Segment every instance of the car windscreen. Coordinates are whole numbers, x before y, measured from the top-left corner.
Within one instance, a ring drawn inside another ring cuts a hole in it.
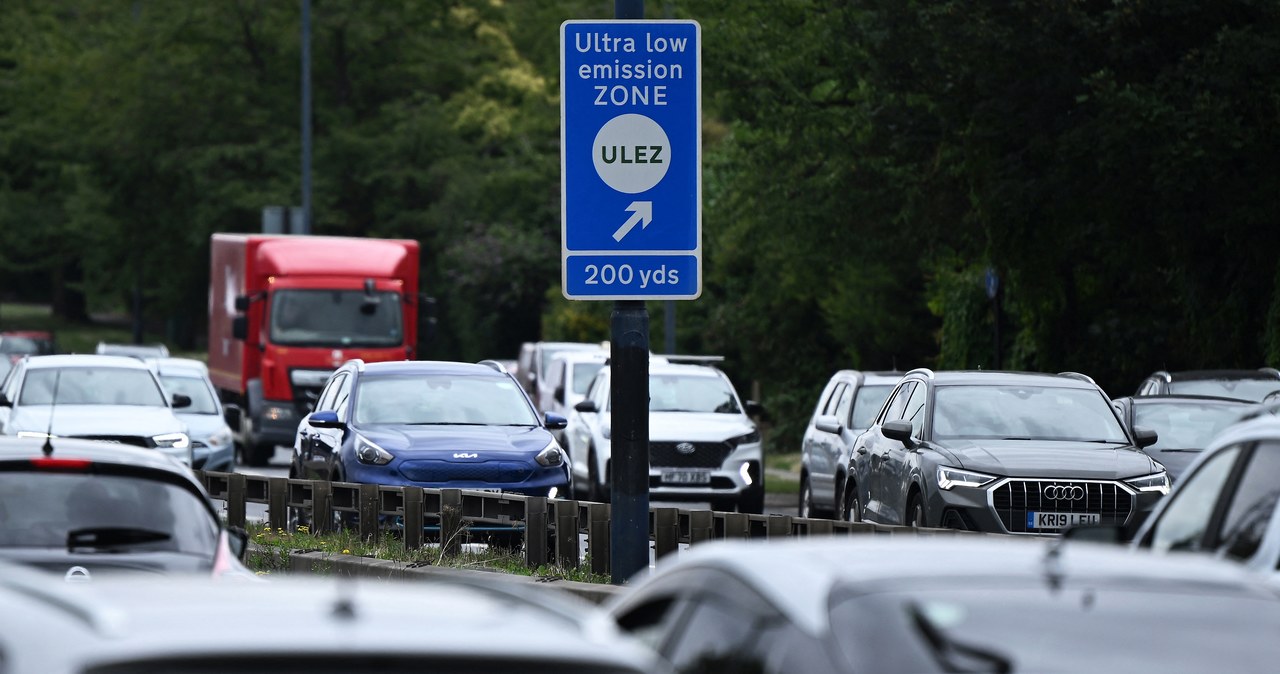
[[[146,370],[112,367],[61,367],[57,368],[29,368],[23,378],[18,405],[126,405],[164,407],[168,406],[167,399],[151,373]]]
[[[1253,401],[1262,401],[1268,394],[1280,390],[1280,379],[1243,379],[1239,380],[1219,379],[1205,379],[1203,380],[1194,380],[1174,381],[1170,383],[1170,393],[1181,395],[1198,395],[1224,397]]]
[[[1133,404],[1133,425],[1157,431],[1157,442],[1147,448],[1151,450],[1168,449],[1202,449],[1221,431],[1235,422],[1248,407],[1247,405],[1209,401],[1183,402],[1178,403],[1147,401],[1137,398]]]
[[[76,548],[88,552],[124,552],[165,551],[212,556],[217,546],[219,527],[206,506],[195,493],[177,485],[136,476],[36,471],[6,471],[0,471],[0,547],[69,548],[74,541]]]
[[[359,290],[281,290],[274,293],[271,302],[269,335],[272,343],[283,345],[360,347],[398,346],[403,341],[400,293],[387,291],[368,294]]]
[[[649,380],[650,412],[683,412],[741,414],[742,412],[734,392],[725,380],[717,376],[679,375],[651,375]]]
[[[890,385],[879,386],[873,385],[865,385],[858,388],[854,402],[850,424],[850,428],[857,429],[866,429],[872,425],[885,400],[893,389]]]
[[[1274,671],[1280,659],[1280,603],[1274,594],[1231,589],[1212,591],[1196,587],[1192,581],[1135,583],[1135,588],[1057,587],[1047,580],[1019,587],[1015,580],[996,586],[973,586],[957,580],[957,587],[848,596],[835,594],[830,608],[831,633],[842,636],[834,640],[854,671],[886,673],[941,671],[988,672],[1116,672],[1159,671],[1163,673]],[[1205,635],[1212,635],[1212,647],[1206,647]]]
[[[183,413],[204,414],[218,414],[218,408],[209,385],[203,378],[197,377],[163,374],[160,377],[163,386],[172,394],[181,394],[190,397],[192,402],[190,406],[177,410]]]
[[[603,367],[603,362],[580,362],[573,365],[572,391],[577,394],[585,394],[597,372]]]
[[[436,374],[416,374],[411,376],[367,375],[361,378],[358,388],[355,421],[360,424],[485,425],[539,426],[536,414],[515,382],[507,376]]]
[[[1128,442],[1127,437],[1108,401],[1097,391],[1093,389],[1031,385],[945,385],[936,388],[933,428],[935,438],[1012,439],[1039,440]]]

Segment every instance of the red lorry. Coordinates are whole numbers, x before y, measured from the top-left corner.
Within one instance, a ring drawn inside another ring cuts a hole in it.
[[[310,411],[332,371],[348,359],[359,358],[367,362],[415,359],[420,329],[429,332],[431,299],[419,294],[419,245],[417,241],[336,237],[213,233],[212,237],[209,306],[209,372],[223,402],[242,462],[252,466],[266,465],[277,445],[293,445],[298,422]]]

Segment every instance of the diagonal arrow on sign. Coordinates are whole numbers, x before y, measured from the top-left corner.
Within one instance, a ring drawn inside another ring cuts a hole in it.
[[[648,224],[652,221],[652,201],[633,201],[626,210],[633,213],[626,221],[613,235],[613,239],[620,242],[633,229],[637,223],[640,223],[642,229],[647,228]]]

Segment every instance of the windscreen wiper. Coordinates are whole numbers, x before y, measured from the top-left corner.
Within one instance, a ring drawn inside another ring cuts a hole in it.
[[[413,425],[436,426],[444,425],[457,426],[485,426],[490,424],[475,422],[411,422],[406,425]]]
[[[914,627],[930,648],[937,662],[945,672],[986,672],[1005,674],[1013,671],[1013,664],[1010,659],[997,651],[964,643],[949,636],[929,618],[918,604],[913,603],[908,606],[908,614]]]
[[[1190,448],[1163,448],[1158,451],[1165,452],[1190,453],[1199,453],[1203,451],[1202,449]]]
[[[80,548],[103,548],[144,544],[165,541],[171,539],[171,534],[160,531],[137,528],[115,527],[99,527],[78,529],[69,531],[67,535],[67,547],[69,551]]]

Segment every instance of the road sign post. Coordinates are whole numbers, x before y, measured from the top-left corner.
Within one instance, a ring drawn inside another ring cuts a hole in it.
[[[643,300],[695,299],[701,293],[701,182],[700,27],[691,21],[567,21],[561,26],[562,290],[568,299],[616,300],[611,320],[612,387],[610,489],[612,504],[610,551],[613,582],[620,584],[647,566],[649,505],[648,410],[649,319]],[[643,19],[643,0],[617,0],[614,13],[618,19]]]

